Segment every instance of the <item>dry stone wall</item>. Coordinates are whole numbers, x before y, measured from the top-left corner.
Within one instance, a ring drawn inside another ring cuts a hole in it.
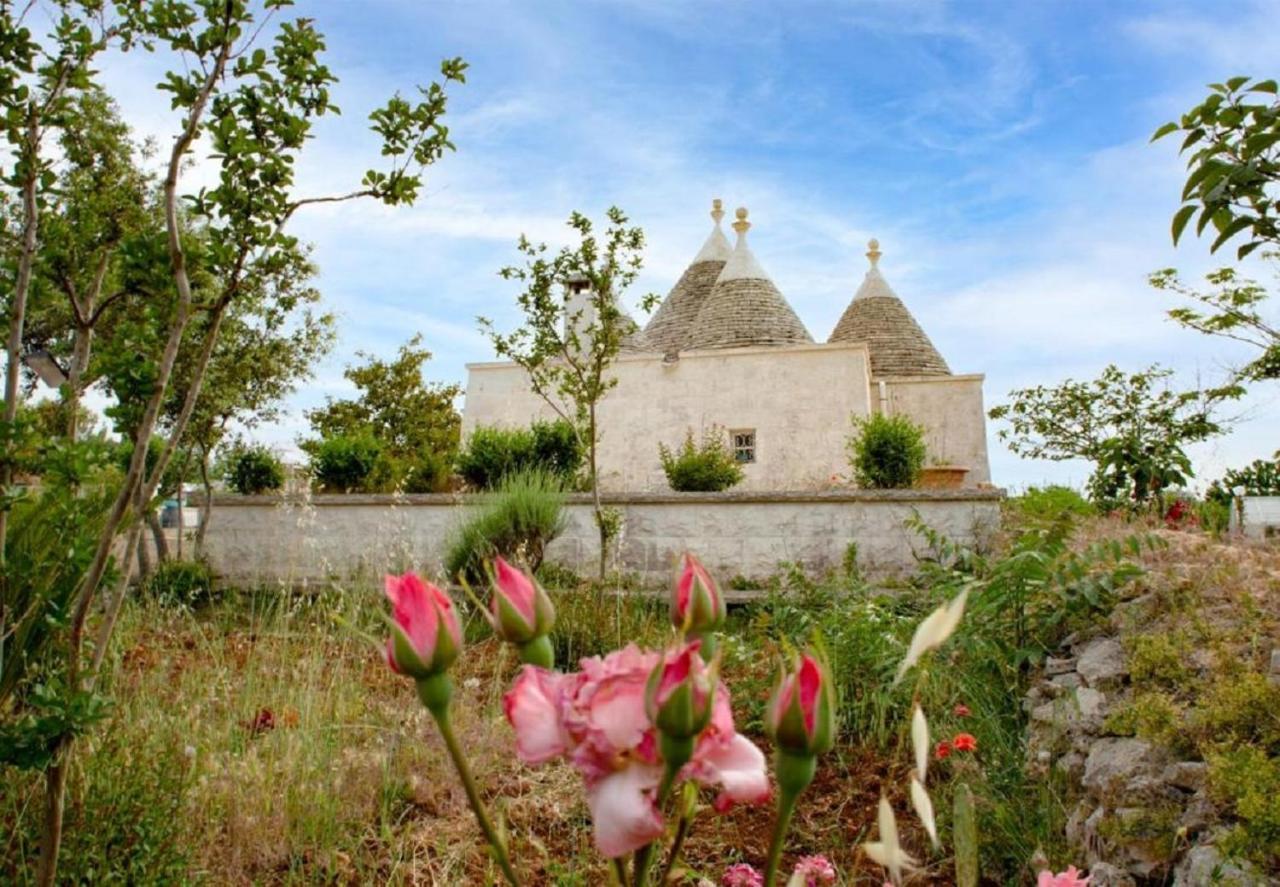
[[[764,577],[775,572],[780,562],[795,562],[814,572],[841,565],[849,546],[856,546],[859,567],[871,577],[911,572],[925,543],[905,523],[914,515],[952,539],[968,544],[981,543],[998,525],[1000,491],[901,491],[752,494],[748,493],[613,495],[604,500],[623,514],[623,530],[611,554],[615,567],[654,581],[665,581],[679,553],[691,549],[722,576]],[[469,497],[444,495],[390,496],[349,495],[290,500],[267,496],[217,496],[205,546],[213,570],[229,582],[302,584],[412,566],[438,575],[446,541],[468,513]],[[548,549],[548,560],[588,574],[598,561],[598,540],[588,496],[572,496],[568,505],[568,528]]]

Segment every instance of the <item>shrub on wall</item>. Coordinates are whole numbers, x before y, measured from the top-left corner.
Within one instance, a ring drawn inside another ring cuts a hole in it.
[[[700,444],[695,442],[692,430],[688,432],[683,443],[674,451],[659,443],[659,453],[666,478],[672,489],[681,492],[714,492],[728,489],[741,481],[744,474],[726,440],[723,429],[713,427],[704,431]]]
[[[283,486],[285,478],[284,468],[281,462],[270,449],[264,446],[251,446],[238,449],[231,457],[227,475],[227,483],[232,490],[240,494],[251,495],[278,490]]]
[[[450,579],[462,575],[473,583],[485,581],[484,564],[495,555],[521,562],[533,571],[540,565],[547,545],[563,531],[565,524],[564,504],[565,486],[563,478],[555,473],[542,470],[523,470],[507,475],[499,485],[454,532],[446,549],[445,568]]]
[[[584,454],[581,443],[568,422],[559,420],[552,422],[536,422],[529,428],[479,427],[472,433],[457,457],[457,470],[469,487],[479,490],[496,489],[508,475],[529,470],[540,470],[554,474],[567,481],[573,477],[582,465]]]
[[[314,448],[311,466],[314,477],[321,490],[328,492],[350,492],[364,490],[382,454],[381,444],[369,433],[358,433],[347,435],[338,435],[321,440]]]
[[[847,444],[851,466],[858,484],[863,487],[884,489],[912,487],[918,479],[926,457],[923,428],[904,416],[888,416],[878,413],[866,418],[853,418],[854,432]]]

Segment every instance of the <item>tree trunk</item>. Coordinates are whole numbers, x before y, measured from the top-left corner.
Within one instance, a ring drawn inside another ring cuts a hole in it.
[[[146,516],[146,522],[151,532],[155,546],[156,559],[158,564],[162,564],[170,559],[170,553],[168,543],[159,517],[154,511],[149,509]]]
[[[66,785],[72,750],[72,741],[65,736],[58,741],[53,758],[53,762],[46,771],[45,818],[37,874],[37,884],[41,887],[51,887],[55,883],[58,857],[63,833],[63,817]]]
[[[209,461],[210,453],[202,447],[199,467],[204,499],[201,505],[201,511],[195,538],[195,554],[197,558],[202,558],[204,554],[205,536],[212,512],[212,488],[209,470]]]
[[[598,579],[603,583],[607,572],[609,532],[606,526],[599,485],[599,477],[597,459],[597,426],[594,402],[589,410],[589,440],[590,474],[595,518],[599,534],[600,546],[598,573]]]

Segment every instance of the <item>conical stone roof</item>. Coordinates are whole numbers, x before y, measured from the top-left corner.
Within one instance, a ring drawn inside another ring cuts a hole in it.
[[[704,349],[801,344],[813,341],[803,324],[756,259],[746,242],[746,233],[750,226],[745,208],[738,208],[733,226],[737,234],[737,243],[702,305],[686,343],[688,349]]]
[[[878,260],[882,254],[876,239],[869,241],[867,256],[871,265],[860,287],[829,338],[829,342],[859,342],[868,345],[872,376],[950,375],[949,367],[912,315],[878,270]]]
[[[724,214],[721,199],[714,199],[711,214],[715,224],[702,247],[643,330],[644,347],[649,350],[667,353],[677,352],[685,348],[700,310],[731,254],[732,249],[720,226]]]

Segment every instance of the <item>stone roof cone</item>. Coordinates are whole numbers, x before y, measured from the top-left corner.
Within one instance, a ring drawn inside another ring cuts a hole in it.
[[[681,351],[685,347],[701,307],[733,250],[721,228],[721,220],[724,215],[721,199],[716,198],[710,214],[714,222],[713,228],[700,250],[644,328],[643,341],[650,350],[668,353]]]
[[[756,259],[746,242],[746,234],[751,226],[746,208],[738,208],[733,226],[737,236],[737,243],[702,305],[686,343],[688,349],[723,348],[801,344],[813,341],[803,324]]]
[[[950,375],[949,367],[912,315],[878,270],[878,262],[882,254],[877,240],[871,239],[866,254],[871,264],[861,285],[830,336],[829,342],[860,342],[868,345],[872,376]]]

